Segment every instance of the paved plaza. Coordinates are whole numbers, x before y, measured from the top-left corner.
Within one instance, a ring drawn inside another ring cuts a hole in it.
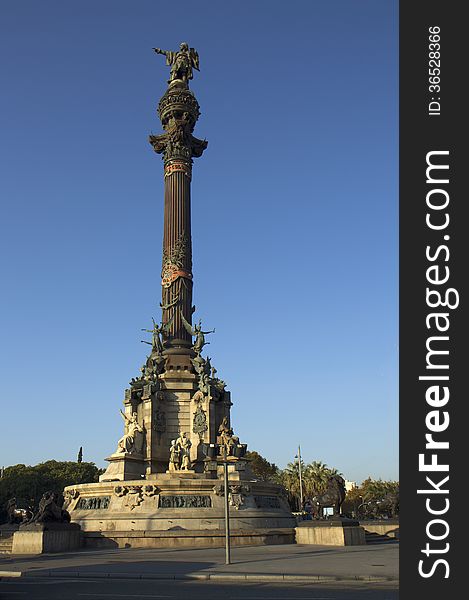
[[[135,549],[85,550],[70,553],[29,556],[4,555],[0,559],[0,573],[28,577],[102,577],[142,579],[175,579],[248,580],[291,581],[303,578],[317,581],[335,579],[366,581],[398,581],[398,542],[387,542],[382,544],[342,547],[295,545],[282,545],[239,547],[232,548],[232,564],[226,566],[224,548],[188,549]]]
[[[27,600],[92,600],[179,599],[189,597],[195,600],[277,600],[398,600],[398,543],[389,542],[375,545],[335,548],[324,546],[287,545],[232,548],[232,565],[225,565],[224,548],[194,549],[124,549],[76,552],[57,555],[39,555],[34,557],[6,555],[0,558],[0,572],[9,576],[0,576],[0,600],[23,598]]]

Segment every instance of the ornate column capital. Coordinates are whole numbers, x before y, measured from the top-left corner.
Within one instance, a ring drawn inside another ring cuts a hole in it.
[[[170,164],[187,164],[190,170],[192,158],[200,157],[209,143],[205,140],[201,140],[191,135],[200,114],[198,102],[192,92],[187,87],[175,85],[169,88],[160,100],[158,107],[158,113],[165,133],[158,135],[150,135],[149,140],[156,153],[163,153],[165,163],[165,177],[175,171],[167,168]]]

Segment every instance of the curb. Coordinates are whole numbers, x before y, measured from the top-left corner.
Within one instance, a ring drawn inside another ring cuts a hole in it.
[[[266,582],[277,583],[288,582],[292,583],[296,582],[313,583],[344,581],[350,581],[366,583],[385,582],[398,582],[398,578],[393,576],[384,576],[334,575],[293,574],[237,573],[191,573],[185,574],[155,573],[123,573],[93,572],[87,573],[76,571],[46,571],[38,572],[24,571],[0,571],[0,578],[45,578],[49,577],[60,578],[100,579],[104,578],[117,579],[141,579],[172,580],[179,581],[184,580],[223,581]]]

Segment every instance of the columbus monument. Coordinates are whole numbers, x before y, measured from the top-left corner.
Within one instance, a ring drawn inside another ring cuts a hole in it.
[[[164,179],[164,221],[161,278],[161,318],[142,328],[144,341],[151,349],[144,363],[125,391],[122,415],[125,430],[108,459],[109,465],[99,482],[69,486],[63,493],[73,522],[81,524],[87,546],[152,547],[175,545],[223,545],[225,489],[223,475],[227,463],[231,535],[234,544],[293,542],[295,523],[281,487],[269,482],[258,481],[251,473],[248,460],[244,458],[246,447],[234,433],[230,420],[231,396],[208,356],[202,356],[207,340],[215,331],[194,318],[191,225],[191,187],[193,160],[202,156],[209,143],[192,135],[200,113],[198,103],[189,85],[195,71],[199,71],[199,55],[194,49],[182,42],[179,51],[153,50],[164,57],[170,69],[167,88],[158,105],[158,114],[164,133],[149,136],[149,141],[154,151],[162,156]]]

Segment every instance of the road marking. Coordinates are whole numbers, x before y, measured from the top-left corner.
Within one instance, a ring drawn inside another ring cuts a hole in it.
[[[113,594],[99,593],[78,593],[77,596],[87,596],[102,597],[136,598],[174,598],[174,596],[162,595],[158,595],[150,594],[152,595],[144,594],[119,594],[111,593]]]

